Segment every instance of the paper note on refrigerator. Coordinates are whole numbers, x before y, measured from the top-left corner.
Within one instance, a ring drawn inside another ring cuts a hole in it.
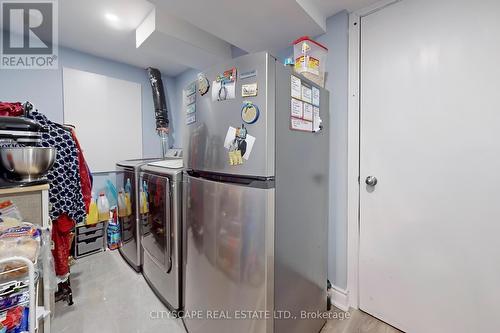
[[[312,104],[316,106],[320,106],[320,90],[318,88],[313,86],[312,89]]]
[[[312,101],[312,91],[310,87],[304,85],[303,84],[301,88],[302,90],[302,97],[301,99],[305,102],[311,103]]]
[[[312,121],[313,119],[313,107],[311,104],[307,103],[302,103],[304,104],[303,111],[303,119],[305,120]]]
[[[303,102],[293,98],[291,100],[291,115],[292,117],[301,118],[303,117]]]
[[[298,99],[301,99],[301,79],[293,75],[291,75],[291,96]]]
[[[293,130],[309,132],[312,132],[313,128],[313,122],[304,120],[303,119],[291,118],[291,129]]]

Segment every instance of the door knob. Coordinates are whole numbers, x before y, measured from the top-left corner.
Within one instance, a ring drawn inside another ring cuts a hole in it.
[[[376,186],[378,182],[377,178],[374,176],[368,176],[365,181],[366,185],[371,186]]]

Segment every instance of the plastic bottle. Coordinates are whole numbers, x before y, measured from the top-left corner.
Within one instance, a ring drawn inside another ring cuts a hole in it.
[[[121,189],[118,193],[118,216],[121,217],[126,217],[127,215],[127,210],[125,194],[123,189]]]
[[[140,195],[140,213],[143,214],[147,214],[149,211],[148,203],[147,198],[146,191],[145,193],[142,189]]]
[[[127,178],[126,184],[125,187],[125,192],[130,194],[131,192],[131,183],[130,178]]]
[[[128,216],[132,215],[132,207],[130,195],[129,193],[125,193],[125,198],[126,212],[126,216]]]
[[[143,184],[143,191],[145,192],[146,198],[147,199],[149,199],[149,195],[147,182],[144,179]]]
[[[98,223],[98,211],[96,201],[95,194],[96,193],[92,192],[92,198],[90,202],[88,214],[86,220],[86,224],[89,225],[93,225],[97,223]]]
[[[145,214],[149,213],[149,197],[148,186],[146,181],[143,181],[143,185],[144,201],[144,212]]]
[[[125,189],[125,197],[126,211],[126,215],[128,216],[132,215],[131,193],[131,183],[129,177],[126,182]]]
[[[108,200],[104,192],[99,193],[99,198],[97,203],[98,213],[98,222],[101,222],[108,221],[110,214],[110,208]]]
[[[107,241],[108,247],[110,250],[114,250],[120,247],[121,245],[121,241],[120,224],[119,220],[117,216],[117,208],[115,207],[111,207],[110,218],[107,225]]]

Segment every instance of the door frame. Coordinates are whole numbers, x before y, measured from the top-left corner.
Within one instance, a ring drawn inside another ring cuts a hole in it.
[[[349,61],[348,76],[349,95],[348,104],[348,159],[347,224],[347,278],[348,306],[358,310],[359,306],[359,288],[360,224],[360,122],[360,86],[361,82],[360,78],[361,34],[361,18],[383,9],[402,0],[380,0],[372,5],[349,14],[349,36],[348,57]]]

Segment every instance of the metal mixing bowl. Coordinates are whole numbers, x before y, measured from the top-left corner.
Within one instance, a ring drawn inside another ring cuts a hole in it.
[[[56,149],[51,147],[50,148],[40,147],[15,147],[13,148],[0,148],[0,158],[3,169],[7,170],[13,177],[23,181],[30,181],[42,179],[54,164],[56,155]]]

